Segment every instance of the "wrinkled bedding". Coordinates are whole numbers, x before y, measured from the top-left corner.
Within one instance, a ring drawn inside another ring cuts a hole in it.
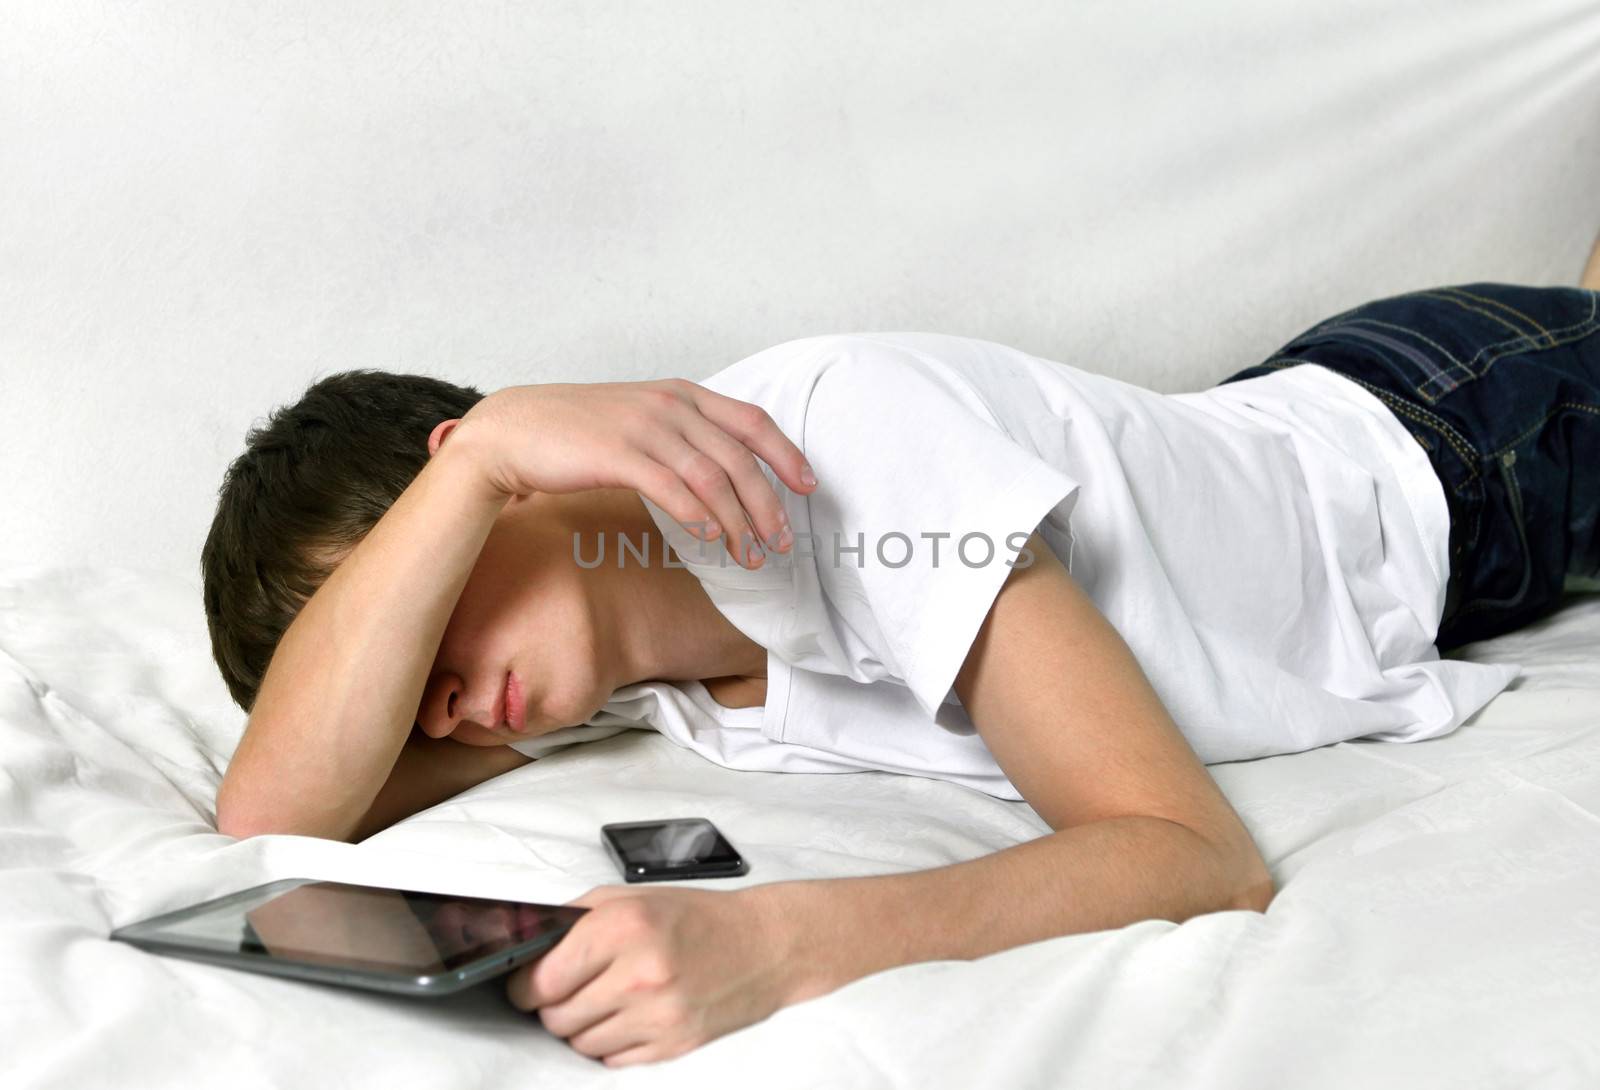
[[[1550,619],[1450,656],[1523,665],[1523,676],[1453,735],[1410,745],[1365,741],[1211,768],[1267,856],[1281,890],[1268,913],[1231,912],[1048,940],[972,961],[924,963],[875,974],[668,1062],[611,1071],[574,1051],[488,985],[445,1000],[404,999],[281,980],[154,956],[106,939],[113,926],[276,878],[305,876],[559,903],[619,879],[597,840],[602,822],[691,815],[711,817],[748,856],[752,872],[717,888],[787,879],[889,873],[969,859],[1049,831],[1031,808],[942,782],[877,772],[819,775],[738,772],[713,765],[644,729],[558,750],[355,845],[281,835],[236,842],[213,829],[213,796],[243,723],[209,659],[197,587],[174,576],[129,569],[15,567],[0,573],[0,966],[0,1066],[6,1087],[547,1086],[790,1086],[1575,1087],[1600,1085],[1600,594],[1575,595]]]

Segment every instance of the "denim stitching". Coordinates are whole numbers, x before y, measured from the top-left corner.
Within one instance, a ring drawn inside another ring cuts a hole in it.
[[[1341,315],[1322,323],[1306,334],[1323,331],[1337,324],[1350,324],[1356,321],[1366,321],[1407,332],[1437,348],[1451,364],[1441,370],[1434,366],[1427,367],[1433,373],[1427,381],[1413,389],[1416,394],[1431,403],[1444,393],[1448,393],[1472,376],[1471,365],[1485,350],[1510,345],[1533,335],[1523,330],[1500,315],[1481,307],[1470,304],[1445,292],[1458,291],[1468,298],[1499,305],[1525,318],[1516,308],[1451,287],[1407,293],[1364,304],[1344,313],[1353,315],[1360,311],[1385,303],[1420,297],[1435,298],[1449,302],[1467,311],[1479,314],[1510,329],[1514,336],[1504,341],[1481,348],[1469,363],[1463,364],[1444,348],[1422,334],[1405,326],[1369,318],[1353,318],[1350,323],[1340,323]],[[1528,322],[1543,333],[1543,327],[1529,317]],[[1431,394],[1426,387],[1436,384],[1440,389]],[[1458,371],[1464,376],[1458,379],[1452,376]]]
[[[1541,428],[1550,420],[1565,409],[1571,408],[1600,415],[1600,405],[1585,403],[1564,402],[1558,404],[1552,411],[1539,421],[1502,447],[1491,453],[1490,457],[1498,457],[1505,452],[1519,444],[1530,435]]]
[[[1462,500],[1467,503],[1471,510],[1470,534],[1462,541],[1462,555],[1469,549],[1477,546],[1482,526],[1482,517],[1484,505],[1481,499],[1477,503],[1468,502],[1465,496]],[[1460,490],[1456,489],[1457,494],[1460,495]]]
[[[1567,327],[1556,332],[1561,333],[1576,330],[1571,336],[1540,345],[1531,343],[1498,345],[1492,347],[1504,349],[1492,354],[1483,361],[1482,368],[1473,377],[1482,379],[1500,359],[1528,350],[1541,351],[1582,339],[1600,327],[1600,321],[1587,321],[1578,326]]]
[[[1294,343],[1333,326],[1358,317],[1364,312],[1381,305],[1404,299],[1411,295],[1422,294],[1419,292],[1398,294],[1368,301],[1347,309],[1324,319],[1300,334],[1289,343]]]
[[[1510,341],[1499,343],[1510,343],[1521,337],[1528,336],[1526,332],[1502,316],[1484,308],[1470,304],[1445,292],[1456,289],[1442,288],[1436,291],[1419,292],[1415,294],[1450,302],[1471,313],[1475,313],[1504,326],[1514,334]],[[1469,368],[1452,358],[1452,366],[1446,369],[1446,375],[1451,378],[1449,385],[1436,392],[1429,392],[1427,388],[1433,379],[1414,388],[1415,393],[1431,403],[1438,397],[1457,388],[1472,376]],[[1454,377],[1458,370],[1463,377]]]
[[[1498,353],[1485,362],[1483,369],[1476,374],[1479,378],[1488,373],[1494,362],[1513,351],[1519,351],[1525,348],[1547,349],[1580,339],[1600,326],[1596,313],[1600,294],[1591,295],[1591,310],[1588,317],[1574,324],[1554,330],[1538,336],[1530,335],[1521,339],[1528,342]],[[1478,355],[1491,349],[1514,345],[1514,340],[1492,346],[1486,346]],[[1549,344],[1539,344],[1547,335],[1550,339]],[[1572,336],[1557,339],[1557,335],[1571,333]],[[1475,356],[1473,361],[1469,361],[1468,367],[1477,360]]]
[[[1519,587],[1510,597],[1501,599],[1480,599],[1464,606],[1459,606],[1453,616],[1457,617],[1481,609],[1502,607],[1509,608],[1520,605],[1531,587],[1532,579],[1533,559],[1527,537],[1519,485],[1514,471],[1502,459],[1498,464],[1507,487],[1524,563],[1524,569]]]
[[[1290,341],[1286,347],[1308,344],[1344,325],[1354,325],[1358,322],[1366,322],[1410,334],[1438,350],[1451,364],[1443,368],[1420,354],[1407,353],[1409,358],[1417,361],[1430,377],[1420,385],[1411,387],[1411,391],[1432,405],[1440,396],[1456,389],[1466,378],[1453,378],[1457,370],[1465,376],[1473,375],[1471,365],[1464,365],[1433,339],[1397,323],[1361,317],[1362,313],[1379,306],[1421,296],[1440,299],[1504,325],[1515,334],[1514,338],[1487,347],[1498,347],[1502,344],[1513,344],[1529,335],[1508,322],[1499,315],[1465,303],[1453,296],[1443,295],[1438,291],[1410,291],[1401,295],[1389,296],[1354,307],[1321,322]],[[1438,392],[1430,392],[1426,387],[1438,385]],[[1368,335],[1368,339],[1381,342],[1377,335]],[[1349,330],[1356,336],[1360,336],[1360,330]],[[1481,348],[1478,355],[1484,354]]]
[[[1409,335],[1425,342],[1429,345],[1438,350],[1441,355],[1451,363],[1452,367],[1442,369],[1446,372],[1455,367],[1460,367],[1460,361],[1447,349],[1422,333],[1409,327],[1397,323],[1380,321],[1376,319],[1365,318],[1357,320],[1387,327]]]
[[[1466,573],[1458,561],[1476,548],[1481,527],[1482,503],[1463,498],[1460,505],[1466,517],[1466,529],[1459,535],[1454,534],[1455,524],[1453,511],[1451,522],[1452,536],[1459,543],[1449,556],[1450,575],[1447,579],[1454,579],[1458,587],[1457,607],[1443,621],[1448,622],[1460,612],[1460,602],[1466,591]]]
[[[1591,310],[1589,316],[1572,325],[1539,334],[1526,334],[1482,347],[1474,357],[1462,367],[1467,376],[1460,381],[1484,377],[1499,359],[1511,353],[1529,349],[1547,349],[1579,339],[1600,326],[1596,316],[1600,293],[1591,293]],[[1439,395],[1427,391],[1426,387],[1432,384],[1431,380],[1416,389],[1418,395],[1431,402]],[[1482,368],[1474,373],[1473,367],[1487,352]],[[1561,333],[1572,335],[1557,338]],[[1549,343],[1539,343],[1549,337]]]
[[[1470,304],[1451,295],[1444,294],[1446,289],[1440,289],[1436,291],[1421,292],[1417,294],[1441,299],[1452,303],[1469,312],[1478,314],[1501,324],[1518,336],[1527,336],[1526,332],[1502,316],[1484,308]]]
[[[1466,518],[1466,527],[1460,535],[1453,535],[1459,543],[1455,551],[1451,553],[1451,574],[1464,583],[1464,577],[1455,561],[1470,552],[1476,547],[1481,526],[1482,503],[1472,498],[1461,495],[1461,487],[1453,490],[1459,498],[1458,508]],[[1451,526],[1454,531],[1456,511],[1451,511]],[[1476,478],[1472,478],[1460,487],[1473,483]]]
[[[1546,332],[1544,327],[1530,316],[1501,301],[1467,292],[1458,287],[1453,286],[1442,290],[1455,291],[1464,296],[1481,302],[1500,307],[1518,316],[1531,325],[1542,334]],[[1516,329],[1507,322],[1508,327]]]
[[[1364,321],[1394,329],[1428,340],[1403,326],[1380,322],[1373,319],[1359,319],[1328,329],[1327,333],[1333,335],[1343,333],[1394,349],[1422,368],[1431,376],[1429,381],[1445,381],[1451,368],[1442,368],[1418,349],[1401,341],[1356,327],[1356,321]],[[1454,364],[1458,362],[1448,354],[1444,353]]]

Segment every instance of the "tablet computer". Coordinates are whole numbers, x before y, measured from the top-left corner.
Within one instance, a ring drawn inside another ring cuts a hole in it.
[[[456,896],[294,877],[266,884],[114,929],[110,937],[152,952],[243,970],[414,996],[435,996],[456,992],[500,975],[537,958],[554,946],[588,908]]]

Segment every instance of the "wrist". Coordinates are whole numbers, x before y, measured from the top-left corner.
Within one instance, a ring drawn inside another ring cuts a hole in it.
[[[485,421],[470,419],[470,411],[435,453],[432,460],[441,463],[441,472],[455,477],[458,487],[473,493],[487,503],[504,505],[514,497],[497,483],[492,459],[493,441]]]
[[[781,1000],[785,1006],[827,994],[849,981],[834,970],[827,958],[829,951],[818,931],[814,897],[816,882],[809,880],[791,880],[746,887],[735,894],[745,899],[762,932],[774,963],[782,967]]]

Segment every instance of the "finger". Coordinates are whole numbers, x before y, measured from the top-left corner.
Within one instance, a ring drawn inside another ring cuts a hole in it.
[[[715,458],[694,446],[681,435],[664,434],[656,438],[655,447],[647,452],[657,461],[678,475],[682,483],[708,507],[724,532],[724,546],[737,562],[748,568],[757,568],[761,562],[754,549],[756,535],[740,502],[738,494],[726,471]]]
[[[803,452],[781,431],[765,410],[759,406],[723,395],[694,383],[688,383],[691,388],[687,392],[702,415],[761,457],[790,488],[799,493],[808,493],[816,487],[815,481],[808,483],[802,475],[811,472]]]
[[[613,1068],[631,1066],[641,1063],[655,1062],[662,1058],[657,1055],[653,1046],[646,1044],[605,1056],[603,1062],[606,1067]]]
[[[723,530],[705,503],[693,493],[676,472],[652,458],[641,456],[639,463],[631,475],[635,488],[686,529],[704,541],[714,540]]]
[[[782,535],[788,527],[788,519],[782,501],[750,450],[737,440],[707,421],[689,430],[687,437],[692,444],[717,460],[734,485],[740,503],[758,537],[757,544],[766,552],[787,551],[792,544],[792,536],[786,541]]]
[[[609,1026],[597,1035],[602,1044],[615,1041],[610,1050],[638,1042],[642,1037],[639,1031],[637,1011],[624,987],[625,979],[619,969],[614,968],[587,984],[564,1002],[541,1005],[539,1012],[540,1021],[551,1034],[567,1040],[580,1051],[593,1055],[601,1055],[573,1038]]]
[[[639,1016],[637,1008],[619,1010],[605,1018],[566,1036],[567,1043],[576,1051],[584,1055],[604,1060],[609,1067],[611,1058],[653,1044],[650,1030]]]
[[[593,922],[591,913],[585,913],[547,953],[534,963],[511,974],[507,982],[507,996],[518,1009],[526,1011],[567,1002],[607,969],[615,958],[613,947],[605,941],[603,932],[584,926]]]
[[[566,1040],[577,1051],[597,1058],[657,1040],[670,1020],[662,1016],[663,997],[651,991],[632,968],[618,963],[588,985],[572,1000],[558,1006],[544,1008],[539,1016],[549,1031]]]

